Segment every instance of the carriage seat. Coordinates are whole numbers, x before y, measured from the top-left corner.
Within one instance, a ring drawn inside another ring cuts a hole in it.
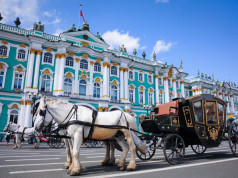
[[[175,101],[173,101],[159,105],[160,106],[155,107],[155,111],[156,111],[158,112],[154,115],[158,117],[160,116],[173,115],[178,115],[178,113],[179,101],[177,100]]]

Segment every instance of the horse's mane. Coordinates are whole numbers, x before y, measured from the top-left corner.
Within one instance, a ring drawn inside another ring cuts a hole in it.
[[[47,103],[52,104],[73,104],[65,101],[58,101],[50,99],[46,98],[48,99],[46,99]]]

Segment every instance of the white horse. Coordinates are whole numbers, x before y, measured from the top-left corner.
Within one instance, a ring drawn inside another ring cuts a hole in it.
[[[68,122],[77,120],[82,122],[82,124],[70,124],[65,126],[65,132],[67,136],[71,137],[72,145],[71,151],[72,163],[69,168],[70,175],[77,175],[81,173],[82,167],[79,161],[79,155],[80,147],[83,141],[83,139],[88,137],[90,130],[90,126],[86,124],[84,126],[83,123],[92,123],[92,110],[86,107],[82,106],[78,106],[76,110],[73,104],[64,102],[59,102],[51,100],[41,97],[39,107],[38,109],[39,111],[35,119],[35,130],[40,131],[45,127],[54,119],[56,123],[60,125],[70,123]],[[124,112],[120,111],[113,111],[109,112],[98,112],[98,114],[95,123],[97,125],[103,125],[106,127],[94,127],[94,131],[91,139],[98,140],[104,140],[110,138],[115,135],[120,130],[125,136],[129,145],[131,152],[131,157],[128,165],[126,170],[135,170],[136,168],[135,154],[136,148],[133,138],[136,137],[135,133],[128,128],[128,124]],[[128,152],[127,148],[122,144],[123,154],[120,159],[118,163],[118,167],[121,168],[125,167],[126,156]],[[120,143],[122,137],[118,137],[117,141]],[[120,126],[116,128],[109,128],[112,126]],[[145,153],[147,148],[144,144],[144,151]],[[67,157],[70,156],[67,152]]]
[[[40,135],[40,134],[36,132],[34,127],[30,128],[25,128],[17,124],[10,122],[5,126],[4,131],[5,133],[8,130],[13,131],[15,134],[16,139],[16,143],[14,147],[14,149],[16,148],[20,149],[21,147],[21,143],[22,139],[29,139],[33,137],[35,137],[36,142],[35,143],[34,145],[35,149],[38,149],[40,144],[40,140],[38,136]]]

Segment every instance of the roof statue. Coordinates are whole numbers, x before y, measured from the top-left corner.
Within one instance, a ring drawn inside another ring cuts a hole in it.
[[[183,69],[182,64],[183,66],[182,58],[180,61],[180,69]]]
[[[202,72],[201,74],[201,78],[204,78],[204,74]]]
[[[156,61],[156,54],[154,50],[153,57],[153,61]]]
[[[197,75],[199,78],[200,74],[199,70],[198,69]]]
[[[89,25],[86,20],[83,24],[82,32],[83,31],[85,30],[90,31],[89,29]]]
[[[101,40],[105,42],[103,38],[99,35],[99,32],[96,33],[98,34],[94,35]]]
[[[19,18],[18,16],[14,22],[17,28],[18,28],[18,27],[21,23]]]
[[[127,53],[127,50],[124,46],[123,44],[121,47],[119,47],[120,52]]]
[[[214,79],[214,75],[212,73],[212,79],[213,83],[215,80]]]
[[[146,54],[143,50],[142,56],[145,60]]]
[[[71,28],[70,26],[70,29],[64,31],[64,33],[71,32],[76,32],[75,24],[72,24]]]
[[[4,18],[1,16],[1,12],[0,14],[0,21]]]
[[[166,61],[165,64],[163,66],[164,68],[168,68],[168,65]]]
[[[134,56],[135,55],[136,57],[137,52],[135,48],[133,51]]]
[[[33,30],[35,30],[39,31],[44,32],[44,25],[41,25],[41,22],[38,22],[38,24],[36,24],[36,21],[33,26]]]

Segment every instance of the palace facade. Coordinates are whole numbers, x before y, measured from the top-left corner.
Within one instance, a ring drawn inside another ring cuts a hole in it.
[[[182,64],[178,67],[161,63],[157,61],[154,53],[153,60],[146,60],[144,53],[142,58],[136,56],[136,50],[133,55],[129,55],[124,45],[118,50],[110,50],[108,45],[99,34],[95,35],[89,31],[89,25],[85,22],[81,30],[76,30],[74,26],[58,36],[49,35],[44,32],[41,24],[35,24],[32,30],[28,30],[15,27],[0,23],[0,131],[2,131],[6,124],[11,121],[26,127],[32,127],[32,119],[33,107],[39,100],[38,94],[46,95],[50,98],[56,100],[64,100],[79,105],[86,105],[99,111],[108,111],[114,108],[118,108],[130,113],[138,118],[142,115],[148,114],[145,106],[162,104],[178,97],[189,97],[203,93],[208,93],[213,94],[229,102],[227,109],[230,114],[238,113],[238,89],[235,83],[214,81],[214,77],[208,77],[203,74],[193,78],[187,79],[188,74],[182,71]]]

